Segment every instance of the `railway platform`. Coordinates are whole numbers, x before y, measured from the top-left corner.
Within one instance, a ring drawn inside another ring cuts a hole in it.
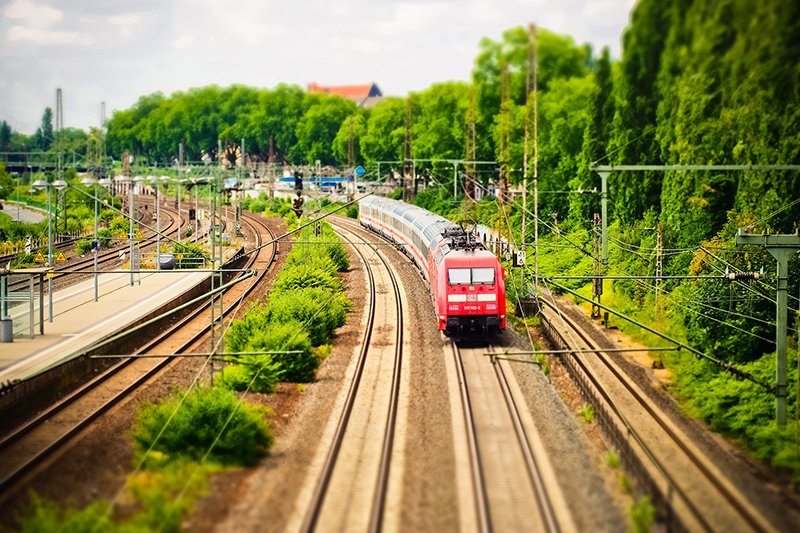
[[[28,305],[18,306],[9,310],[16,334],[13,343],[0,343],[0,383],[10,380],[24,380],[70,359],[103,340],[125,331],[169,302],[203,283],[209,276],[209,272],[173,271],[136,274],[134,286],[130,286],[130,273],[107,273],[99,275],[99,300],[94,302],[94,279],[89,275],[85,281],[53,293],[53,321],[49,323],[47,308],[40,314],[38,297],[35,303],[34,319],[36,323],[34,329],[37,334],[32,338],[26,334],[30,329],[30,315]],[[40,330],[39,319],[44,314],[44,334],[38,334]]]

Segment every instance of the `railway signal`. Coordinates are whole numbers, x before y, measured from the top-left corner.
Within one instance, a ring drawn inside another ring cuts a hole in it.
[[[296,213],[298,217],[301,217],[303,212],[302,208],[304,203],[304,199],[299,196],[294,200],[292,208],[295,213]]]
[[[303,174],[300,172],[296,171],[294,172],[295,186],[295,190],[298,191],[302,191],[303,187]]]

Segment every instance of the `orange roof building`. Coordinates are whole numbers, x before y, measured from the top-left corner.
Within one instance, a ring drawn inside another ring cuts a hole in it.
[[[384,96],[376,83],[357,85],[323,86],[313,82],[307,85],[308,92],[313,93],[335,94],[355,101],[358,105],[363,106],[370,107]]]

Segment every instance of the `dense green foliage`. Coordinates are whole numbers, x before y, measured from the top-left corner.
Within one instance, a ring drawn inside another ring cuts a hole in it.
[[[196,388],[188,392],[175,391],[171,396],[157,404],[147,402],[140,408],[132,434],[137,457],[141,458],[151,450],[167,456],[172,460],[184,457],[193,461],[201,461],[209,454],[206,460],[223,465],[251,465],[270,448],[273,442],[271,431],[264,418],[264,409],[240,402],[232,392],[220,387],[212,388]]]
[[[310,227],[301,230],[300,243],[294,245],[283,269],[276,280],[267,305],[251,309],[241,320],[234,320],[226,336],[226,346],[231,362],[223,373],[222,385],[235,390],[248,390],[265,393],[272,392],[277,381],[299,383],[312,381],[324,355],[324,350],[317,348],[326,345],[339,327],[344,325],[351,303],[342,291],[343,284],[336,276],[336,272],[349,269],[349,259],[342,245],[328,223],[321,220],[315,230]],[[298,227],[294,213],[290,211],[289,224],[293,230]],[[234,355],[238,352],[276,352],[268,354]]]
[[[183,515],[191,510],[196,496],[207,494],[207,478],[219,468],[215,466],[202,466],[184,461],[176,461],[159,465],[158,470],[145,470],[128,479],[127,488],[135,513],[128,512],[124,518],[116,520],[108,502],[99,500],[82,509],[61,506],[32,493],[30,504],[18,517],[17,531],[24,533],[66,532],[72,533],[145,533],[156,531],[167,533],[180,532]]]

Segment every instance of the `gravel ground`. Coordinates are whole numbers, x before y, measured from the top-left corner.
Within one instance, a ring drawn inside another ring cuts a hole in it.
[[[520,363],[509,363],[525,396],[527,405],[552,464],[560,486],[566,497],[571,515],[578,531],[621,531],[626,529],[626,521],[620,509],[621,502],[613,483],[609,483],[609,469],[602,470],[600,455],[604,450],[596,435],[587,434],[567,407],[554,384],[545,376],[538,366]],[[498,345],[523,351],[531,349],[527,336],[521,336],[511,326],[494,340]],[[592,433],[595,428],[585,428]],[[568,396],[572,393],[566,390]]]
[[[800,498],[791,492],[789,476],[777,472],[749,457],[747,453],[719,435],[708,430],[702,422],[683,411],[674,396],[652,385],[657,382],[652,370],[619,353],[611,353],[611,357],[616,363],[656,404],[728,478],[746,498],[767,517],[774,526],[783,531],[797,531],[800,526]],[[566,297],[555,297],[561,310],[580,323],[584,328],[601,347],[612,348],[618,347],[602,329],[588,319],[582,309]]]
[[[408,401],[408,417],[404,422],[406,427],[403,485],[400,516],[401,531],[459,531],[455,462],[450,402],[442,341],[428,287],[418,271],[405,256],[387,247],[386,254],[400,278],[406,293],[404,308],[406,328],[411,334],[403,356],[410,361]]]

